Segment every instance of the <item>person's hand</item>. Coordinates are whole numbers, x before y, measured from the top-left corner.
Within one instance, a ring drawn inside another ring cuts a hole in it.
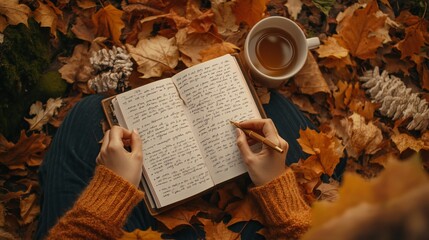
[[[142,142],[137,132],[127,130],[121,127],[113,126],[111,130],[106,131],[103,140],[100,152],[97,157],[96,162],[105,166],[129,182],[137,187],[141,179],[143,159],[142,150]],[[124,146],[129,144],[131,151],[127,151]]]
[[[284,152],[280,153],[270,148],[264,144],[262,148],[259,152],[254,152],[250,149],[249,142],[255,142],[250,137],[246,136],[244,132],[238,128],[236,129],[237,133],[237,144],[240,151],[247,166],[250,177],[256,186],[261,186],[273,180],[285,171],[285,159],[288,148],[288,144],[284,139],[280,137],[271,119],[258,119],[256,120],[249,120],[238,123],[241,128],[252,130],[264,136],[271,141],[276,144],[284,150]]]

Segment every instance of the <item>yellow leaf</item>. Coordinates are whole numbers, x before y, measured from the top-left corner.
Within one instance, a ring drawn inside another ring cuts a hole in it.
[[[10,24],[11,25],[16,25],[20,23],[22,23],[28,26],[27,20],[31,12],[31,10],[27,5],[23,4],[19,4],[19,0],[3,0],[5,1],[0,1],[0,32],[3,32],[6,27]]]
[[[179,54],[175,38],[168,39],[162,36],[157,36],[155,37],[146,39],[142,39],[137,43],[136,47],[129,44],[126,44],[127,49],[132,57],[136,62],[138,66],[137,69],[139,72],[144,74],[141,78],[160,77],[164,71],[173,69],[177,66],[178,62]]]
[[[318,47],[315,51],[319,54],[319,58],[324,58],[333,57],[339,59],[343,58],[348,56],[349,51],[345,48],[338,44],[337,39],[333,37],[329,37],[325,40],[323,44]]]
[[[209,219],[201,218],[199,218],[199,220],[204,226],[205,232],[206,234],[205,239],[209,240],[226,239],[238,239],[239,237],[239,233],[236,233],[228,229],[226,225],[223,222],[217,223]]]
[[[115,44],[119,45],[121,44],[120,40],[121,32],[125,25],[121,18],[123,13],[124,12],[116,8],[112,5],[109,5],[99,10],[95,15],[93,15],[92,19],[94,23],[96,31],[96,37],[107,37],[112,39]]]
[[[56,37],[56,31],[58,16],[57,16],[55,11],[49,6],[39,1],[39,7],[33,12],[35,20],[40,23],[41,28],[42,27],[49,27],[51,30],[51,34]]]
[[[396,129],[391,137],[392,141],[393,141],[400,152],[401,153],[407,149],[411,149],[417,152],[418,152],[423,149],[424,150],[429,150],[429,142],[425,142],[423,136],[421,139],[417,139],[405,133],[399,133]],[[429,135],[429,132],[425,132],[426,135]]]
[[[117,239],[120,240],[142,240],[146,239],[155,240],[162,239],[162,233],[158,232],[159,231],[154,231],[150,228],[146,230],[143,230],[137,229],[132,232],[125,232],[124,230],[124,233],[121,238]]]

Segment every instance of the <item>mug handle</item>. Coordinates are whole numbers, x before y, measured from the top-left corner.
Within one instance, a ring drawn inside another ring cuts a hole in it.
[[[306,39],[307,41],[307,45],[309,50],[317,48],[320,44],[320,41],[318,37],[314,37]]]

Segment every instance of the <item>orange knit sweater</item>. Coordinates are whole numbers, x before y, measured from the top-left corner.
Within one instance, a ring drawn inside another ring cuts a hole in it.
[[[143,193],[107,168],[103,166],[97,166],[94,177],[88,186],[81,195],[71,210],[69,210],[49,232],[48,239],[115,239],[120,237],[122,233],[122,227],[125,223],[127,217],[133,208],[143,197]],[[263,186],[253,188],[249,191],[257,200],[265,214],[266,221],[265,224],[268,229],[269,234],[268,239],[287,239],[296,238],[306,231],[310,223],[310,208],[304,201],[300,195],[294,175],[292,171],[288,168],[282,176]]]

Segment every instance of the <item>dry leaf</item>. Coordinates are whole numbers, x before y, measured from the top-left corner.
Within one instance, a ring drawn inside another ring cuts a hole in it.
[[[347,57],[349,55],[349,51],[345,48],[338,44],[336,38],[332,37],[328,37],[323,43],[323,44],[318,47],[315,51],[319,54],[318,58],[327,58],[331,57],[339,59]]]
[[[429,44],[429,39],[425,39],[425,35],[428,32],[429,22],[423,18],[418,17],[413,15],[407,11],[401,11],[401,14],[397,17],[397,21],[400,22],[406,26],[405,31],[405,37],[395,45],[402,53],[401,58],[402,59],[413,56],[415,54],[419,54],[421,49],[425,44]]]
[[[425,138],[417,139],[410,135],[405,133],[401,133],[396,129],[394,129],[391,138],[400,152],[401,153],[406,150],[408,149],[412,149],[416,152],[418,152],[423,149],[424,150],[429,150],[429,142],[422,140]],[[424,134],[429,135],[429,131]]]
[[[173,69],[177,66],[179,54],[175,38],[168,39],[164,37],[160,36],[155,36],[157,37],[146,39],[142,39],[137,43],[136,47],[129,44],[126,44],[127,49],[132,57],[136,62],[138,66],[137,69],[140,73],[144,73],[141,78],[160,77],[164,71]]]
[[[320,192],[320,194],[318,198],[319,201],[324,201],[331,202],[335,201],[338,197],[339,185],[340,183],[337,181],[333,179],[329,179],[329,183],[322,183],[318,186],[316,190]]]
[[[29,137],[27,137],[24,130],[22,130],[20,138],[16,144],[11,143],[6,140],[1,135],[0,140],[0,162],[10,169],[25,169],[25,163],[31,160],[32,157],[37,156],[44,152],[49,145],[52,137],[46,135],[43,133],[34,133]]]
[[[255,201],[248,193],[244,198],[243,200],[237,201],[230,204],[229,204],[225,210],[227,213],[231,214],[232,218],[231,219],[228,223],[228,227],[236,223],[240,222],[253,220],[258,221],[262,224],[264,222],[264,218],[257,203]]]
[[[77,38],[90,42],[91,42],[95,39],[94,24],[91,18],[96,12],[96,8],[88,8],[90,9],[83,10],[79,10],[77,11],[78,13],[76,17],[75,22],[71,29],[71,31],[75,34]]]
[[[313,114],[318,114],[318,112],[311,103],[308,96],[304,95],[298,95],[294,94],[296,95],[292,95],[291,99],[294,104],[298,106],[300,110]]]
[[[264,17],[265,17],[266,5],[269,1],[267,0],[237,0],[235,6],[233,7],[233,11],[236,17],[238,23],[243,22],[247,23],[251,28],[254,25]]]
[[[317,63],[312,54],[309,51],[308,54],[307,59],[302,69],[295,75],[293,79],[299,90],[302,93],[311,95],[317,93],[321,92],[326,93],[330,93],[330,90],[321,72]]]
[[[295,20],[297,19],[298,15],[301,11],[303,3],[302,4],[301,0],[287,0],[287,1],[284,5],[287,7],[289,15]]]
[[[53,9],[51,6],[52,6],[55,7],[49,0],[50,6],[39,1],[39,7],[33,12],[35,20],[40,23],[41,28],[42,27],[48,27],[51,29],[50,31],[52,35],[56,37],[56,30],[57,26],[58,16],[56,11],[61,11],[58,9]],[[62,12],[59,13],[62,14]]]
[[[124,234],[117,240],[141,240],[145,239],[156,240],[161,240],[162,238],[162,233],[155,231],[150,228],[145,230],[136,229],[132,232],[125,232],[124,230]]]
[[[376,58],[376,49],[382,45],[383,39],[381,39],[377,36],[372,34],[372,33],[385,26],[386,16],[377,16],[376,14],[379,9],[376,1],[372,0],[365,8],[355,10],[352,16],[345,19],[341,22],[341,27],[338,33],[338,39],[340,44],[349,50],[352,55],[362,59]]]
[[[31,223],[34,219],[35,217],[39,215],[40,211],[40,208],[37,202],[37,198],[36,194],[30,194],[29,196],[22,199],[21,198],[20,205],[20,215],[22,219],[20,223],[21,225],[25,225]]]
[[[58,110],[62,105],[63,101],[60,97],[56,99],[50,98],[47,102],[45,108],[39,100],[35,103],[31,105],[29,114],[32,115],[37,115],[32,118],[23,118],[30,124],[29,131],[37,130],[35,131],[41,131],[44,125],[48,123],[52,118],[54,116],[57,114]]]
[[[27,26],[28,26],[28,18],[31,12],[31,10],[27,5],[19,3],[19,0],[9,0],[5,1],[0,1],[0,32],[3,32],[6,27],[10,24],[11,25],[19,25],[17,24],[22,23]]]
[[[200,54],[201,58],[201,62],[204,62],[214,58],[222,56],[226,54],[232,54],[240,50],[240,48],[231,43],[225,41],[221,43],[216,43],[207,48],[208,49],[201,50]]]
[[[240,189],[236,182],[231,182],[220,188],[215,190],[215,195],[214,193],[211,202],[212,202],[217,205],[218,209],[225,209],[226,206],[230,203],[237,200],[237,199],[241,199],[245,198],[243,193]]]
[[[218,29],[219,34],[223,36],[228,36],[232,34],[233,33],[238,31],[239,27],[236,23],[236,18],[234,14],[233,13],[232,8],[233,4],[236,4],[232,1],[225,2],[222,0],[214,0],[212,1],[211,2],[211,7],[214,13],[214,21]]]
[[[205,239],[209,240],[226,239],[238,239],[240,234],[232,231],[227,228],[227,226],[223,222],[217,223],[211,220],[212,219],[199,218],[199,221],[204,225],[205,233]]]
[[[102,36],[106,37],[111,38],[114,43],[121,46],[120,38],[122,29],[126,26],[125,25],[121,18],[123,13],[123,11],[116,8],[112,5],[108,5],[97,12],[92,18],[95,26],[96,36],[100,37]]]

